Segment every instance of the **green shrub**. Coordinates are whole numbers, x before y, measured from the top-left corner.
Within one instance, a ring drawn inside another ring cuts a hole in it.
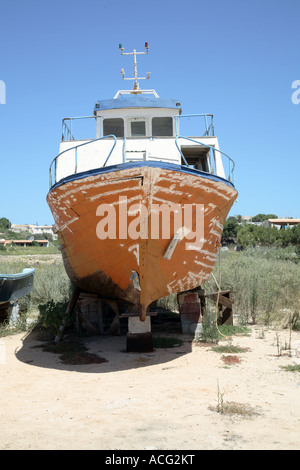
[[[280,320],[284,311],[299,311],[300,307],[299,292],[300,264],[294,262],[294,250],[279,248],[261,248],[257,247],[238,252],[229,250],[221,253],[221,288],[231,290],[233,294],[233,304],[234,312],[241,324],[246,324],[250,321],[268,324],[273,320]],[[217,280],[218,278],[219,266],[217,262],[215,269]]]
[[[200,341],[207,342],[218,342],[218,340],[222,337],[219,333],[218,328],[216,322],[216,314],[214,306],[212,303],[208,305],[207,306],[205,314],[202,319],[202,331],[200,337]]]
[[[71,318],[66,319],[65,313],[67,305],[67,302],[58,302],[56,303],[52,300],[45,304],[39,305],[39,311],[38,324],[52,333],[50,334],[56,335],[58,332],[63,320],[69,322],[67,325],[65,322],[65,326],[70,326],[71,322]]]
[[[60,263],[54,263],[50,264],[44,264],[36,268],[36,272],[32,294],[31,296],[32,302],[35,306],[46,303],[52,300],[55,302],[64,302],[70,298],[72,287],[69,279],[65,271],[64,266]]]

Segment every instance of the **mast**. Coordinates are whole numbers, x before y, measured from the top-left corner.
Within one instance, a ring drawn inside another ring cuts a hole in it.
[[[142,91],[140,90],[138,80],[145,79],[149,79],[150,77],[150,72],[148,72],[146,77],[138,77],[136,56],[139,55],[144,54],[148,54],[148,42],[145,42],[145,46],[146,52],[137,52],[134,48],[133,52],[123,52],[124,50],[122,44],[119,44],[119,48],[121,51],[121,55],[133,55],[134,63],[133,73],[134,77],[133,78],[129,78],[125,77],[124,69],[122,67],[121,72],[123,80],[134,80],[134,84],[131,93],[141,93]]]

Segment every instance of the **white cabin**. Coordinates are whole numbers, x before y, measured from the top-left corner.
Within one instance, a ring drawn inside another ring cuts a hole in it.
[[[196,115],[192,117],[202,117],[205,123],[203,135],[189,137],[181,136],[179,130],[181,119],[187,116],[181,114],[180,104],[177,100],[164,99],[146,94],[134,94],[127,96],[118,93],[113,100],[104,100],[96,103],[93,116],[96,122],[95,129],[95,139],[81,140],[75,140],[67,123],[71,122],[73,118],[68,118],[63,121],[63,139],[60,144],[59,155],[55,160],[55,175],[52,174],[52,184],[57,182],[75,173],[80,173],[105,166],[117,165],[128,162],[139,161],[161,161],[178,165],[184,164],[204,172],[212,173],[224,179],[225,174],[222,162],[221,152],[214,151],[212,156],[212,149],[219,150],[217,137],[213,135],[213,124],[212,115]]]
[[[129,162],[161,162],[172,165],[184,165],[204,173],[208,173],[224,179],[231,180],[234,163],[227,155],[220,151],[218,141],[214,133],[213,115],[207,114],[183,115],[179,100],[160,98],[154,90],[140,90],[137,82],[136,61],[136,51],[134,51],[135,81],[133,90],[119,90],[113,99],[98,101],[95,105],[93,116],[88,116],[81,118],[64,118],[63,123],[63,133],[58,156],[53,161],[50,168],[50,187],[73,175],[84,173],[101,168],[125,164]],[[72,123],[80,119],[95,119],[95,137],[91,139],[82,139],[78,140],[73,136]],[[185,117],[201,119],[202,128],[196,136],[185,136],[180,133],[180,121]],[[222,160],[222,155],[228,159],[229,166],[226,176]],[[120,48],[124,56],[122,45]],[[124,72],[122,68],[122,74],[124,79]],[[148,44],[146,48],[148,53]]]

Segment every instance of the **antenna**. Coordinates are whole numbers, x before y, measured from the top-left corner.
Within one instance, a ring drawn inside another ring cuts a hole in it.
[[[148,54],[148,42],[145,42],[145,46],[146,52],[137,52],[134,48],[133,52],[127,53],[123,52],[124,50],[122,44],[119,44],[119,49],[121,50],[121,54],[124,55],[133,55],[134,59],[134,78],[129,78],[125,77],[124,69],[122,67],[121,72],[123,79],[124,80],[134,80],[134,84],[133,88],[132,93],[141,93],[138,82],[137,80],[144,79],[149,79],[150,77],[150,72],[147,73],[147,77],[138,77],[137,68],[137,64],[136,55],[144,54]]]

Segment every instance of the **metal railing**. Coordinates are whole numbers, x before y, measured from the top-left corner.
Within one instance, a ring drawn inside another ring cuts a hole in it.
[[[184,162],[185,166],[189,166],[188,162],[184,156],[180,147],[178,144],[178,139],[184,139],[195,143],[201,146],[202,146],[206,147],[210,149],[210,171],[206,173],[217,175],[216,168],[216,164],[214,156],[214,152],[218,152],[222,155],[223,155],[227,158],[229,165],[228,172],[228,176],[225,178],[231,182],[233,182],[233,173],[235,165],[234,161],[225,153],[214,147],[194,139],[188,137],[177,135],[175,138],[175,144],[178,150],[181,155],[181,157]],[[223,165],[224,171],[225,173],[225,169],[224,165]],[[222,165],[223,161],[221,157]]]
[[[214,123],[213,114],[183,114],[174,116],[175,128],[175,136],[179,135],[179,123],[180,119],[187,118],[202,118],[205,130],[202,134],[200,131],[200,136],[214,136]],[[102,137],[102,124],[103,116],[98,116],[92,115],[94,116],[70,117],[62,119],[62,141],[71,141],[76,140],[73,134],[73,121],[78,120],[95,119],[100,121],[99,137]],[[66,121],[69,121],[69,127],[68,125]]]
[[[76,140],[73,135],[73,129],[72,131],[73,121],[78,120],[92,119],[90,118],[96,119],[95,115],[92,116],[86,116],[76,117],[64,118],[62,121],[62,141],[71,141]],[[69,121],[69,127],[66,122],[66,121]]]
[[[214,136],[214,125],[213,114],[180,114],[182,115],[177,115],[174,117],[175,125],[175,133],[177,137],[179,134],[179,120],[183,118],[191,118],[198,117],[203,119],[204,124],[205,128],[205,132],[199,135],[206,136]]]
[[[50,189],[57,181],[57,164],[58,158],[62,156],[64,154],[73,150],[75,151],[75,159],[74,172],[76,175],[77,171],[78,161],[78,157],[77,152],[78,148],[82,147],[100,140],[112,138],[114,139],[114,142],[103,165],[103,167],[105,167],[116,145],[117,139],[115,135],[110,135],[106,136],[91,140],[77,145],[73,147],[67,149],[63,151],[54,158],[51,163],[49,171],[49,181]],[[52,176],[53,168],[53,164],[54,166],[54,184],[53,181],[53,174]]]
[[[62,141],[71,141],[75,140],[74,136],[73,136],[72,132],[69,128],[64,119],[62,122]],[[68,119],[67,117],[66,119]]]
[[[198,140],[188,137],[179,134],[179,118],[199,117],[203,119],[205,126],[205,131],[202,137],[208,136],[214,136],[214,123],[212,114],[188,114],[184,115],[178,115],[174,117],[175,125],[175,136],[174,141],[185,167],[191,167],[190,166],[184,155],[178,142],[179,139],[184,139],[209,149],[209,171],[200,170],[206,173],[217,175],[216,167],[215,152],[220,152],[222,164],[225,173],[222,156],[226,156],[228,163],[228,174],[227,179],[231,182],[233,182],[233,173],[235,165],[234,161],[225,153],[214,147]],[[103,166],[104,168],[107,164],[117,143],[117,137],[111,133],[111,135],[103,136],[93,139],[87,141],[65,150],[56,156],[51,163],[49,171],[49,179],[50,187],[57,182],[57,162],[60,157],[67,152],[74,151],[74,173],[77,174],[78,160],[77,152],[80,147],[105,139],[114,139],[113,144],[104,162]],[[72,121],[79,119],[88,119],[95,118],[95,116],[83,116],[85,117],[63,118],[63,141],[71,141],[75,140],[72,131]],[[127,137],[119,137],[119,141],[123,140],[122,159],[123,163],[126,163],[126,154],[129,150],[126,149]],[[157,138],[144,136],[152,141]],[[66,121],[70,121],[70,128],[67,124]],[[53,181],[53,166],[54,168],[54,184]],[[143,158],[147,160],[146,154]]]

